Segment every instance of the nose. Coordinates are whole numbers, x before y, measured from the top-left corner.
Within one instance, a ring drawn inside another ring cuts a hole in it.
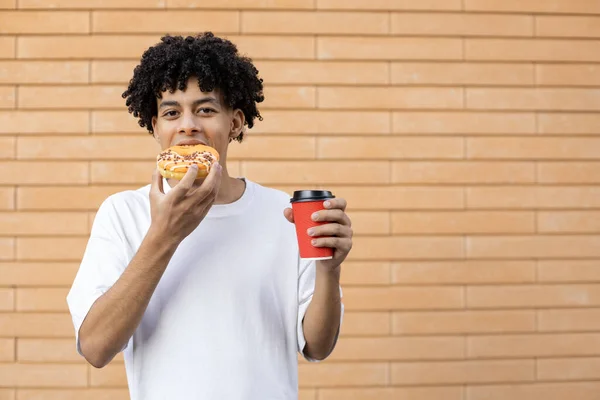
[[[199,125],[198,120],[188,113],[185,113],[180,120],[181,123],[178,130],[178,133],[188,136],[193,136],[197,134],[201,131],[201,127]]]

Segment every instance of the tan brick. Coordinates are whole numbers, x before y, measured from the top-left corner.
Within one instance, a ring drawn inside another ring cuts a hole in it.
[[[0,338],[0,362],[11,362],[15,361],[15,339],[9,338]],[[3,399],[1,391],[0,393],[0,399]]]
[[[0,238],[0,261],[7,260],[13,260],[15,256],[15,240],[12,238]]]
[[[119,86],[51,86],[25,86],[19,88],[19,99],[18,104],[20,108],[33,108],[40,109],[55,108],[59,109],[72,108],[123,108],[123,112],[126,112],[125,103],[121,95],[124,89]],[[50,97],[54,101],[47,101]]]
[[[111,363],[99,370],[88,365],[90,381],[90,387],[110,387],[112,388],[127,387],[127,381],[124,364],[122,363]]]
[[[536,207],[539,188],[531,186],[530,187],[522,186],[502,186],[498,187],[472,187],[466,188],[466,194],[467,208],[473,209],[518,208],[523,208],[527,209]]]
[[[38,137],[19,137],[17,145],[17,155],[19,159],[26,160],[35,159],[62,160],[119,160],[123,159],[132,160],[155,160],[156,156],[160,151],[160,147],[155,140],[145,134],[140,134],[133,136],[55,136],[42,138]],[[124,148],[129,150],[124,152]]]
[[[21,389],[18,393],[18,398],[15,400],[77,400],[85,398],[87,400],[130,400],[128,389],[106,389],[86,389],[64,390],[66,389],[55,390]]]
[[[593,233],[600,232],[600,212],[586,211],[555,211],[553,212],[538,212],[537,225],[537,231],[544,233]]]
[[[538,117],[538,132],[545,134],[596,134],[600,128],[600,116],[593,114],[548,113],[540,113]]]
[[[262,36],[251,35],[251,36],[235,36],[228,37],[232,42],[236,44],[240,52],[255,59],[287,59],[291,60],[308,59],[314,59],[316,55],[315,50],[316,46],[314,37],[308,36],[276,36],[272,35]]]
[[[15,304],[15,294],[13,288],[0,288],[0,311],[13,311]]]
[[[538,379],[543,380],[561,381],[562,380],[590,380],[600,378],[600,374],[599,370],[600,364],[600,358],[568,358],[564,359],[550,359],[537,361],[537,375]]]
[[[382,134],[391,133],[390,112],[374,111],[323,111],[319,110],[303,111],[284,111],[268,110],[262,113],[264,120],[257,123],[250,133],[267,133],[332,134],[366,134],[373,133]]]
[[[317,393],[316,389],[299,389],[298,394],[298,400],[316,400],[317,398]]]
[[[25,34],[64,33],[68,34],[87,33],[90,31],[89,20],[89,15],[87,12],[57,11],[47,12],[41,11],[21,11],[3,12],[0,19],[0,34]]]
[[[81,8],[82,9],[107,8],[164,8],[165,6],[166,0],[128,0],[126,4],[120,0],[19,0],[19,8],[33,8],[37,9],[41,8],[60,9],[64,8],[73,9]]]
[[[130,35],[124,36],[110,35],[62,36],[55,36],[45,35],[43,36],[20,36],[17,41],[17,49],[19,58],[52,59],[56,58],[77,59],[84,59],[125,58],[140,57],[147,48],[159,42],[160,38],[155,35],[147,36]]]
[[[110,84],[123,83],[123,84],[128,83],[133,76],[134,68],[139,64],[139,60],[95,60],[90,62],[91,68],[90,77],[92,83],[106,83]]]
[[[402,111],[393,113],[393,132],[403,134],[500,134],[535,133],[535,115],[530,113],[502,113],[496,112],[492,113],[482,112],[406,112]]]
[[[15,159],[15,153],[16,137],[0,137],[0,159]]]
[[[507,358],[516,357],[520,358],[525,357],[550,357],[573,356],[585,356],[598,355],[600,350],[600,336],[596,333],[581,333],[577,334],[546,334],[514,335],[482,336],[474,336],[467,338],[468,342],[468,356],[471,358],[487,358],[498,357]]]
[[[596,282],[600,281],[600,269],[596,260],[546,260],[544,261],[538,261],[537,270],[537,277],[540,282]]]
[[[16,104],[16,88],[11,86],[0,86],[0,109],[10,109],[15,108]]]
[[[385,285],[390,284],[391,280],[390,264],[381,262],[343,262],[341,278],[343,288],[347,285]],[[356,216],[353,217],[353,230],[356,225]],[[3,279],[0,276],[0,285]],[[0,272],[2,267],[0,263]]]
[[[89,113],[85,111],[71,111],[67,112],[59,111],[0,111],[0,134],[46,134],[53,133],[70,134],[74,133],[79,134],[84,134],[89,132]]]
[[[354,311],[359,310],[363,311],[388,310],[408,310],[431,309],[454,309],[463,307],[465,303],[462,287],[396,287],[392,286],[381,288],[368,288],[346,287],[344,290],[344,302],[346,309]]]
[[[16,7],[16,0],[0,0],[0,9],[15,9]],[[0,398],[5,399],[0,396]]]
[[[87,237],[58,238],[54,237],[36,238],[24,238],[22,237],[17,239],[16,247],[17,249],[17,260],[30,261],[36,260],[59,261],[80,261],[83,255],[87,241]]]
[[[518,0],[465,0],[464,9],[468,11],[499,11],[503,12],[538,13],[596,13],[600,12],[600,5],[586,0],[555,0],[551,1],[543,0],[529,0],[525,3]]]
[[[530,285],[508,286],[489,286],[467,287],[467,305],[471,308],[493,308],[500,307],[504,308],[535,307],[564,307],[587,306],[595,306],[600,305],[600,285],[584,284],[580,285],[572,284],[565,284],[561,285]]]
[[[543,183],[565,183],[574,184],[578,183],[582,184],[591,183],[600,183],[600,162],[564,162],[546,163],[542,162],[537,165],[538,171],[538,182]]]
[[[46,62],[42,61],[36,62],[14,61],[0,61],[0,84],[39,84],[56,83],[60,84],[71,83],[88,83],[89,67],[87,62],[82,62],[78,61],[72,62]]]
[[[85,213],[59,213],[37,212],[0,212],[0,235],[70,235],[83,234],[87,233],[87,219]]]
[[[358,162],[336,161],[290,162],[273,162],[250,161],[244,162],[243,171],[245,175],[264,184],[302,184],[306,183],[317,184],[332,184],[389,183],[389,166],[387,162],[379,161],[364,161]]]
[[[141,19],[140,12],[136,11],[96,11],[92,12],[93,26],[93,32],[100,33],[155,33],[162,34],[166,32],[173,34],[184,34],[195,31],[199,32],[212,31],[217,34],[224,33],[239,33],[239,13],[234,11],[161,11],[145,10]]]
[[[389,83],[389,65],[384,62],[337,62],[333,61],[329,62],[319,61],[257,61],[255,64],[261,77],[269,84],[385,84]]]
[[[529,400],[533,399],[556,400],[562,400],[566,398],[575,398],[579,400],[595,400],[600,389],[600,383],[594,382],[582,382],[578,383],[543,383],[516,385],[515,384],[498,386],[473,386],[467,388],[467,400]]]
[[[490,212],[464,211],[462,212],[396,212],[392,213],[392,234],[435,233],[443,234],[449,233],[535,233],[535,214],[531,212]]]
[[[0,162],[0,176],[2,176],[5,184],[32,185],[43,184],[41,185],[58,184],[84,184],[88,182],[88,164],[83,162],[54,162],[50,163],[46,162],[27,161],[27,162],[10,161],[8,162]],[[24,171],[35,171],[35,173],[24,173]]]
[[[445,35],[458,36],[533,36],[534,28],[534,17],[517,15],[472,14],[458,13],[441,13],[437,14],[429,13],[393,13],[391,17],[391,33],[402,35],[433,35],[440,36]]]
[[[229,0],[225,2],[221,0],[168,0],[167,4],[168,8],[232,8],[236,9],[240,8],[245,9],[261,9],[266,8],[271,9],[300,9],[313,8],[313,3],[305,0]]]
[[[463,358],[465,353],[464,339],[459,337],[372,337],[370,338],[343,338],[339,340],[334,351],[329,358],[332,361],[376,361],[409,360],[454,359]]]
[[[15,188],[11,187],[0,187],[0,210],[13,210],[15,207]]]
[[[596,86],[600,85],[600,68],[593,64],[574,65],[546,64],[536,65],[536,84],[541,85],[566,86]],[[582,117],[588,117],[588,115],[582,115]]]
[[[355,235],[374,235],[389,234],[391,230],[390,227],[390,216],[388,212],[366,212],[346,211],[352,223],[352,229]]]
[[[43,311],[64,312],[68,312],[66,299],[69,289],[67,288],[18,288],[16,294],[16,311],[37,312]]]
[[[535,21],[535,31],[537,36],[564,37],[583,37],[587,38],[600,37],[600,33],[599,24],[600,20],[598,17],[566,16],[536,16]]]
[[[150,135],[146,128],[141,128],[138,123],[138,118],[136,118],[125,110],[114,111],[102,110],[95,110],[91,112],[91,128],[93,133],[117,133],[122,134],[127,133],[146,134],[150,139]]]
[[[0,313],[0,336],[9,337],[30,337],[39,338],[40,336],[49,337],[63,337],[74,338],[74,330],[70,314],[66,313]],[[72,345],[75,346],[74,340]]]
[[[16,51],[16,38],[8,36],[2,36],[0,39],[0,59],[11,59],[15,57]]]
[[[391,380],[393,385],[444,384],[489,383],[535,381],[535,360],[505,360],[501,361],[465,361],[410,363],[393,363],[391,368]]]
[[[350,336],[354,337],[359,336],[381,336],[391,333],[390,313],[386,312],[360,312],[348,311],[346,310],[344,314],[344,318],[340,334],[342,336]]]
[[[21,287],[34,286],[51,286],[55,285],[60,286],[71,286],[79,265],[78,263],[8,263],[4,262],[0,264],[0,286],[17,286]]]
[[[463,107],[463,90],[459,88],[421,88],[399,87],[362,88],[342,87],[330,88],[321,86],[318,90],[318,104],[319,108],[340,109],[348,108],[365,109],[393,109],[436,108],[455,109]]]
[[[321,11],[317,12],[305,11],[296,11],[292,12],[282,11],[277,12],[247,11],[241,13],[241,31],[245,33],[254,33],[319,34],[387,34],[390,30],[388,14],[376,12],[335,12]]]
[[[465,184],[478,183],[493,183],[497,184],[508,183],[529,183],[535,181],[535,164],[528,162],[414,162],[393,162],[392,183],[461,183]]]
[[[592,309],[537,310],[538,330],[542,332],[560,332],[583,331],[598,331],[600,328],[600,309],[596,308]]]
[[[61,362],[84,362],[85,360],[77,353],[74,341],[70,339],[19,339],[17,345],[18,362],[38,362],[42,363]]]
[[[316,108],[316,89],[313,87],[296,87],[271,86],[264,89],[265,102],[261,104],[261,108],[281,109]]]
[[[417,84],[428,85],[433,84],[454,85],[461,84],[470,85],[474,84],[497,85],[526,85],[534,83],[534,66],[523,64],[466,63],[443,63],[393,62],[391,70],[392,84]],[[456,117],[456,114],[448,114],[447,117]],[[522,113],[513,117],[523,117]],[[495,114],[487,117],[497,117]],[[505,121],[505,125],[511,121]]]
[[[233,143],[228,147],[227,160],[248,160],[252,159],[259,160],[266,160],[313,159],[316,157],[316,139],[312,137],[274,136],[258,136],[248,135],[242,144]],[[148,137],[144,139],[150,140]]]
[[[411,262],[396,263],[392,265],[392,284],[421,284],[425,285],[434,284],[460,284],[533,283],[536,278],[535,262],[531,261],[470,261]]]
[[[406,388],[394,387],[388,387],[384,388],[353,388],[349,389],[345,388],[319,389],[319,400],[437,400],[441,399],[448,400],[463,400],[463,388],[459,387],[410,387]]]
[[[386,384],[389,371],[389,366],[385,363],[366,363],[323,363],[311,365],[304,364],[298,365],[299,383],[299,387],[316,387],[357,386],[380,386]]]
[[[535,311],[447,311],[443,312],[405,312],[393,313],[392,332],[397,335],[432,334],[470,334],[493,333],[517,333],[532,332],[536,330],[536,316]]]
[[[528,39],[491,39],[467,38],[465,41],[465,60],[472,60],[522,61],[556,61],[560,62],[573,61],[600,61],[600,41],[594,40],[572,40]]]
[[[463,58],[463,52],[461,39],[455,38],[434,38],[380,37],[318,37],[317,42],[317,59],[373,60],[459,60]]]
[[[462,138],[435,137],[429,138],[412,138],[400,137],[394,138],[369,136],[371,137],[321,137],[317,139],[317,154],[319,159],[351,159],[355,160],[368,159],[458,159],[463,158],[464,143]]]
[[[464,244],[461,237],[355,237],[353,241],[354,246],[350,255],[350,260],[384,260],[437,259],[443,258],[454,259],[464,257]]]
[[[516,110],[567,110],[588,111],[600,109],[600,92],[594,89],[567,89],[563,88],[555,89],[539,88],[535,89],[499,88],[487,88],[483,89],[475,88],[468,88],[466,91],[466,107],[470,108],[487,109]]]
[[[85,365],[62,364],[20,364],[0,364],[0,386],[29,387],[41,388],[50,387],[60,388],[61,387],[83,387],[87,385],[87,369]]]
[[[534,257],[538,258],[589,257],[596,257],[600,255],[600,236],[572,236],[552,235],[550,236],[507,236],[485,237],[471,237],[467,238],[467,256],[475,258],[525,258]]]
[[[348,201],[348,205],[354,209],[383,209],[387,210],[400,209],[420,210],[435,209],[462,209],[464,201],[462,189],[447,187],[413,187],[391,186],[365,186],[357,187],[345,186],[334,188],[334,194],[339,197],[343,197]]]
[[[548,137],[538,138],[527,138],[508,137],[504,138],[467,138],[466,141],[468,158],[475,159],[533,159],[537,160],[550,159],[595,159],[599,158],[600,148],[600,138],[552,138]]]
[[[337,0],[316,0],[317,8],[322,9],[346,9],[359,10],[363,9],[384,10],[461,10],[461,0],[374,0],[367,2],[360,0],[347,0],[343,1]]]
[[[21,210],[96,210],[100,205],[109,195],[122,191],[136,189],[138,185],[131,185],[129,186],[92,186],[70,187],[19,187],[17,190],[17,207]]]

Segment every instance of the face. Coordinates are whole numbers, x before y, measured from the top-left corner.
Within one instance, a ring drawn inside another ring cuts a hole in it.
[[[219,152],[221,165],[225,168],[228,144],[230,140],[238,136],[243,128],[244,124],[244,116],[241,110],[233,110],[226,106],[219,91],[203,92],[199,89],[197,78],[190,78],[185,91],[176,90],[173,94],[168,91],[162,93],[162,98],[157,99],[158,110],[157,115],[152,121],[154,136],[163,150],[171,146],[179,144],[203,144],[213,147]]]

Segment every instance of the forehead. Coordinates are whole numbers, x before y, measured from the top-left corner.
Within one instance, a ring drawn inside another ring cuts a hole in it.
[[[198,79],[193,77],[188,80],[185,90],[176,89],[173,93],[168,90],[162,92],[160,98],[157,97],[157,102],[159,105],[163,102],[168,101],[176,101],[182,104],[190,104],[200,99],[212,98],[221,105],[221,97],[219,92],[217,89],[207,92],[200,91]]]

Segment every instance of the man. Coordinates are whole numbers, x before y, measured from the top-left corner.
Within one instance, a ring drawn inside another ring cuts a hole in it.
[[[288,194],[262,186],[247,179],[230,177],[227,168],[227,148],[232,141],[241,141],[245,127],[252,128],[255,118],[262,118],[255,105],[263,101],[262,82],[250,59],[240,56],[234,44],[208,33],[195,37],[167,37],[144,53],[123,96],[131,112],[164,149],[177,144],[207,144],[220,152],[220,162],[203,181],[194,181],[196,171],[192,168],[180,182],[163,179],[155,170],[151,185],[109,196],[99,208],[81,265],[67,298],[76,333],[77,350],[90,364],[101,369],[123,350],[130,394],[133,400],[179,399],[297,399],[297,351],[310,361],[324,360],[336,345],[343,314],[339,281],[341,265],[352,247],[352,233],[344,199],[334,198],[315,217],[327,223],[314,230],[315,246],[334,247],[334,256],[331,260],[311,261],[300,259]]]

